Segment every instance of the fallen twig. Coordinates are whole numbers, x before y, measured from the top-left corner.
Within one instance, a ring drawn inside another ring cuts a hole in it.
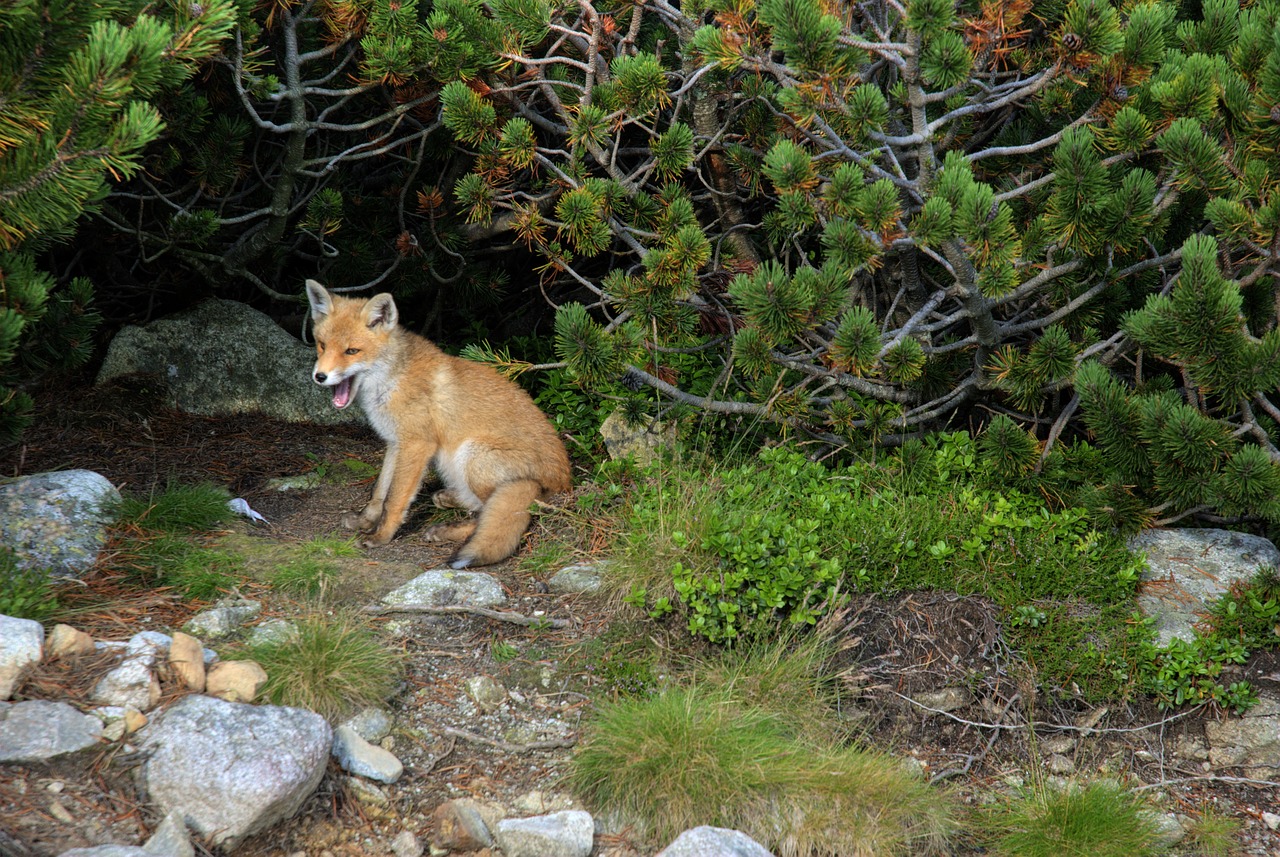
[[[468,731],[452,727],[444,727],[443,733],[448,736],[461,739],[469,742],[492,746],[513,753],[523,753],[538,750],[570,748],[576,745],[576,738],[551,739],[543,741],[536,741],[523,744],[515,744],[495,739],[488,738]]]
[[[453,614],[469,614],[528,627],[539,628],[566,629],[572,627],[572,621],[541,616],[529,616],[511,611],[501,611],[480,607],[463,605],[434,606],[415,604],[406,604],[393,606],[371,606],[364,608],[364,612],[379,615],[398,613],[420,613],[440,615]]]

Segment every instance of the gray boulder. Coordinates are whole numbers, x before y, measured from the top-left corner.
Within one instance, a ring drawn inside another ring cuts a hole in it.
[[[703,826],[684,831],[674,841],[659,853],[656,857],[772,857],[771,852],[745,834],[736,830]]]
[[[100,385],[124,375],[145,374],[156,377],[166,386],[171,404],[182,411],[208,415],[258,413],[287,421],[331,424],[360,421],[359,408],[334,409],[328,394],[310,380],[315,358],[314,350],[286,332],[266,315],[235,301],[212,299],[187,312],[155,321],[145,326],[127,326],[112,341],[96,381]]]
[[[505,857],[588,857],[592,849],[594,834],[594,821],[589,813],[579,810],[569,810],[546,815],[527,818],[501,820],[496,826],[494,838]]]
[[[391,606],[420,605],[435,607],[456,605],[476,607],[492,607],[504,605],[507,599],[500,583],[491,575],[481,572],[442,570],[433,570],[424,573],[383,597],[383,603]]]
[[[41,473],[4,481],[0,486],[0,545],[12,551],[21,569],[46,569],[55,577],[77,577],[93,566],[106,540],[106,525],[112,520],[112,509],[122,500],[119,491],[103,476],[87,469]]]
[[[1217,768],[1243,768],[1246,776],[1253,778],[1271,780],[1280,766],[1280,699],[1262,696],[1258,704],[1241,716],[1231,716],[1219,721],[1210,721],[1205,724],[1205,734],[1209,747],[1209,761]]]
[[[79,752],[99,745],[104,726],[97,717],[81,713],[68,703],[34,700],[15,703],[0,702],[0,763],[28,764],[46,761]]]
[[[44,640],[44,629],[40,623],[30,620],[0,615],[0,702],[9,699],[26,667],[41,660]]]
[[[1233,583],[1250,580],[1263,567],[1280,568],[1280,552],[1268,539],[1221,529],[1188,529],[1147,530],[1129,541],[1130,550],[1146,552],[1147,562],[1137,600],[1138,608],[1146,615],[1155,618],[1159,645],[1167,645],[1174,637],[1189,641],[1194,637],[1194,624],[1202,620],[1212,605]]]
[[[323,774],[332,741],[331,729],[320,715],[300,709],[232,703],[206,696],[187,696],[165,711],[139,733],[139,747],[150,754],[139,775],[148,798],[164,812],[178,812],[189,828],[229,851],[242,839],[294,814],[316,788]]]
[[[600,591],[603,585],[602,578],[597,565],[571,565],[561,569],[548,580],[548,587],[551,592],[558,594],[594,594]]]

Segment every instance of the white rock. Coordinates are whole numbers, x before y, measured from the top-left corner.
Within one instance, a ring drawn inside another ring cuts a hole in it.
[[[561,569],[548,580],[548,587],[551,592],[559,594],[593,594],[599,591],[603,585],[601,575],[597,566],[593,565],[571,565]]]
[[[498,580],[487,573],[439,569],[426,572],[383,597],[383,603],[394,606],[414,604],[432,606],[463,605],[477,607],[494,607],[506,604],[507,598]]]
[[[1273,831],[1280,831],[1280,814],[1268,812],[1261,812],[1261,819],[1268,828]]]
[[[251,646],[285,642],[297,637],[298,631],[296,624],[287,620],[275,618],[252,627],[249,631],[246,643]]]
[[[140,749],[151,754],[141,769],[143,792],[164,812],[178,811],[191,829],[225,849],[233,849],[241,839],[294,814],[314,790],[323,775],[332,740],[331,729],[320,715],[299,709],[230,703],[207,696],[191,695],[179,700],[139,733]]]
[[[9,699],[19,680],[22,672],[30,665],[37,663],[41,660],[44,640],[43,626],[35,621],[0,615],[0,701]]]
[[[393,723],[390,714],[382,709],[367,707],[346,721],[342,725],[350,728],[366,741],[373,743],[380,741],[390,733]]]
[[[420,857],[425,848],[411,831],[405,830],[396,836],[391,843],[392,853],[397,857]]]
[[[594,836],[594,821],[589,813],[579,810],[568,810],[547,815],[518,819],[506,819],[498,823],[494,832],[495,840],[505,857],[587,857],[591,853]]]
[[[44,761],[98,746],[103,732],[102,721],[91,715],[83,714],[67,703],[34,700],[17,703],[0,703],[0,763],[26,764]]]
[[[366,741],[352,728],[344,725],[335,730],[332,749],[332,753],[342,768],[350,773],[385,783],[395,783],[403,773],[403,764],[390,752]]]
[[[151,669],[145,653],[126,660],[103,676],[93,690],[91,696],[92,701],[106,706],[133,707],[140,711],[150,710],[158,703],[161,692],[160,684]]]
[[[708,826],[701,826],[683,832],[669,845],[659,853],[656,857],[773,857],[769,851],[750,837],[740,831]]]
[[[162,857],[194,857],[195,851],[190,839],[189,834],[180,814],[176,812],[169,812],[153,832],[143,847],[143,851],[150,855],[162,855]]]
[[[188,621],[183,630],[195,637],[203,639],[216,639],[229,636],[239,631],[242,625],[257,616],[261,611],[261,603],[256,601],[227,599],[219,602],[215,607],[197,614]]]
[[[54,577],[78,577],[93,566],[106,540],[106,528],[113,518],[111,509],[122,500],[119,491],[102,475],[84,469],[35,474],[0,483],[0,544],[12,551],[21,569],[47,569]]]

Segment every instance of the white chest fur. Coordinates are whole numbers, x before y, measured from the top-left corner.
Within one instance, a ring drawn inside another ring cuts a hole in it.
[[[465,441],[451,451],[441,449],[437,452],[434,462],[436,471],[448,488],[452,490],[457,500],[471,511],[476,511],[484,505],[470,487],[467,477],[467,464],[476,451],[472,441]]]
[[[391,396],[396,387],[396,380],[379,365],[375,364],[360,375],[360,382],[357,394],[359,403],[373,428],[386,443],[393,444],[398,442],[398,435],[394,421],[388,408]]]

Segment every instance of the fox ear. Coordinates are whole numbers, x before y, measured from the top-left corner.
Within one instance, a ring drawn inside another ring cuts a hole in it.
[[[398,310],[391,295],[387,293],[380,293],[369,299],[364,310],[364,319],[367,326],[371,329],[382,326],[388,329],[394,328],[398,322]]]
[[[333,305],[332,296],[318,281],[308,278],[305,282],[305,287],[311,310],[311,314],[314,321],[318,321],[330,313]]]

